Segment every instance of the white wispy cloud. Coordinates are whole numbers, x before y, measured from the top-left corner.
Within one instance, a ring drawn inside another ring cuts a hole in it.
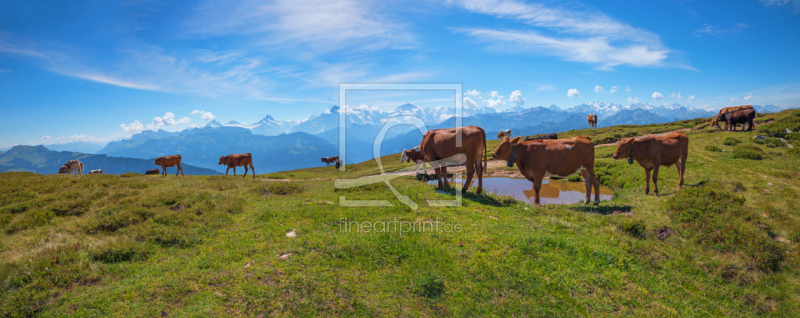
[[[597,85],[594,88],[594,90],[595,92],[599,92],[604,93],[605,91],[602,86]]]
[[[630,97],[627,99],[629,103],[639,103],[639,98],[634,98]]]
[[[614,92],[618,91],[618,87],[616,86],[612,86],[610,90],[610,93],[616,93]]]
[[[711,35],[717,35],[727,33],[736,33],[741,32],[749,27],[749,25],[742,23],[737,23],[729,28],[723,28],[719,26],[713,26],[706,23],[703,28],[695,30],[695,35],[700,36],[704,34]]]
[[[786,6],[793,6],[794,8],[794,13],[796,13],[800,12],[800,0],[761,0],[758,2],[760,2],[765,6],[781,7]]]
[[[655,92],[652,94],[652,98],[658,101],[659,100],[663,99],[664,97],[661,93],[657,92]]]
[[[481,92],[476,90],[469,90],[465,93],[463,94],[476,98],[480,99],[481,97]]]
[[[748,100],[752,98],[753,97],[751,93],[749,93],[742,98],[744,100]]]
[[[695,100],[695,96],[693,95],[692,95],[688,97],[688,100],[693,101]]]
[[[511,93],[509,100],[512,106],[521,106],[525,104],[525,99],[522,95],[522,93],[518,90],[516,90]]]
[[[494,17],[515,20],[544,30],[556,32],[557,36],[548,36],[532,30],[503,30],[475,27],[457,28],[453,31],[464,33],[483,41],[490,43],[490,48],[502,51],[534,52],[538,54],[552,55],[571,61],[599,64],[599,69],[606,70],[618,65],[645,66],[657,66],[664,65],[670,51],[654,33],[618,21],[600,12],[582,12],[560,8],[553,8],[541,3],[528,3],[511,0],[454,0],[453,3],[469,11],[489,15]]]
[[[134,134],[142,132],[144,130],[144,126],[137,120],[134,121],[134,122],[128,125],[122,124],[120,124],[119,128],[126,134]]]
[[[630,88],[627,84],[626,87],[626,91],[630,91]]]
[[[547,84],[549,85],[541,85],[535,90],[540,91],[549,91],[556,90],[557,88],[556,86]]]
[[[153,118],[152,123],[147,126],[148,129],[155,130],[161,128],[159,127],[186,124],[190,122],[190,120],[188,117],[184,117],[178,120],[175,119],[175,115],[171,112],[166,112],[164,116],[158,117]]]
[[[580,97],[580,91],[579,93],[578,89],[569,89],[568,92],[567,96],[570,97]]]
[[[281,0],[269,2],[247,0],[234,2],[222,1],[210,1],[196,9],[188,23],[189,33],[209,35],[260,35],[262,46],[269,47],[274,46],[284,49],[288,46],[295,47],[291,54],[315,54],[345,48],[357,48],[361,50],[372,50],[386,48],[404,48],[413,47],[416,42],[415,37],[408,31],[403,23],[393,21],[392,17],[382,14],[381,6],[386,4],[376,1],[334,0]]]
[[[201,115],[201,118],[208,122],[214,119],[215,119],[215,117],[211,112],[207,112],[202,110],[194,110],[190,113],[193,114],[197,114]]]
[[[478,108],[478,104],[469,97],[464,97],[463,103],[463,107],[467,108],[468,109],[473,109]]]
[[[730,101],[735,101],[740,99],[740,97],[734,97],[730,98]]]
[[[74,135],[67,136],[53,137],[46,135],[38,139],[38,141],[29,141],[29,144],[38,144],[45,145],[60,144],[74,142],[84,142],[101,143],[107,140],[92,135],[78,134],[72,134]]]
[[[0,73],[8,73],[12,71],[9,69],[0,69]]]
[[[504,97],[500,96],[496,99],[490,99],[492,98],[487,99],[486,102],[488,107],[497,107],[505,104],[505,103],[502,98]]]

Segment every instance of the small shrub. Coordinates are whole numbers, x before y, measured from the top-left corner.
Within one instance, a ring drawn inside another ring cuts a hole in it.
[[[421,296],[426,298],[433,299],[437,298],[444,293],[445,289],[445,284],[440,278],[433,274],[429,274],[420,281],[417,287],[416,293]]]
[[[706,150],[712,152],[720,152],[723,150],[717,146],[713,145],[709,145],[705,147]]]
[[[760,160],[764,159],[763,158],[761,153],[764,152],[760,148],[753,146],[749,145],[744,145],[736,148],[733,153],[732,157],[736,159]],[[747,146],[752,146],[748,148]]]
[[[784,138],[787,140],[798,141],[800,141],[800,131],[796,131],[786,135]]]
[[[114,263],[134,261],[146,260],[148,254],[145,248],[141,244],[131,240],[117,240],[113,242],[102,246],[89,249],[89,253],[93,260],[105,263]]]
[[[270,195],[274,194],[281,195],[285,195],[296,194],[304,192],[304,187],[296,183],[288,182],[274,182],[269,185],[257,188],[257,192],[261,195]]]
[[[120,229],[145,221],[154,215],[154,213],[146,208],[133,205],[126,205],[124,206],[114,206],[105,209],[96,217],[86,225],[86,230],[89,233],[104,232],[115,232]]]
[[[125,178],[136,177],[140,176],[144,176],[143,174],[131,172],[127,172],[122,174],[121,173],[120,177]]]
[[[54,212],[37,209],[22,214],[15,219],[9,223],[6,229],[6,233],[11,234],[28,229],[48,224],[55,216]]]
[[[624,219],[618,226],[619,229],[630,236],[636,238],[644,238],[646,234],[646,226],[643,221],[639,220]]]
[[[584,180],[580,174],[575,174],[571,176],[567,179],[567,180],[571,182],[576,182]]]
[[[724,145],[727,146],[734,146],[740,143],[741,143],[741,141],[735,138],[731,137],[727,137],[723,142]]]
[[[784,142],[778,138],[770,137],[767,138],[763,140],[766,147],[773,148],[785,147],[787,146],[785,142]]]
[[[639,133],[635,131],[630,131],[623,134],[623,137],[628,138],[632,137],[640,135],[639,134]]]
[[[735,192],[746,191],[746,189],[744,185],[740,182],[733,182],[732,185]]]
[[[789,155],[800,156],[800,147],[796,147],[791,149],[790,149],[785,152],[785,154]]]

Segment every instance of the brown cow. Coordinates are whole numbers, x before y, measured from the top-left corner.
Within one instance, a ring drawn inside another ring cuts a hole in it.
[[[255,171],[252,160],[252,156],[249,152],[244,154],[233,154],[226,156],[220,157],[219,165],[223,164],[227,165],[226,174],[227,177],[229,169],[233,168],[235,177],[236,173],[236,166],[244,166],[245,170],[245,175],[244,173],[243,178],[245,177],[248,171],[248,164],[252,172],[254,180],[255,178]]]
[[[717,116],[713,117],[712,120],[711,126],[715,126],[719,128],[719,121],[720,115],[722,115],[726,113],[735,111],[743,109],[752,109],[754,108],[750,105],[744,105],[740,106],[726,107],[720,110]],[[726,122],[726,126],[725,130],[729,129],[728,128]]]
[[[595,114],[589,114],[587,118],[587,120],[590,126],[590,128],[597,128],[597,115]]]
[[[654,187],[654,195],[658,195],[657,179],[660,166],[667,166],[676,165],[679,175],[679,183],[677,189],[681,189],[684,182],[684,175],[688,153],[688,138],[683,132],[676,132],[663,136],[642,138],[638,140],[634,138],[619,140],[617,149],[611,158],[616,159],[622,159],[627,157],[629,165],[635,160],[644,168],[646,176],[646,185],[645,194],[649,194],[649,184],[652,170],[652,176]]]
[[[539,205],[542,181],[545,176],[556,176],[565,178],[579,172],[583,177],[586,189],[585,205],[590,202],[592,186],[595,190],[595,205],[599,204],[599,182],[594,173],[594,166],[595,154],[594,145],[588,137],[581,136],[566,139],[548,140],[536,140],[524,142],[520,142],[520,136],[513,139],[505,137],[492,156],[496,159],[507,160],[507,165],[510,167],[516,164],[521,174],[534,184],[534,205]]]
[[[148,169],[145,174],[146,175],[151,175],[158,174],[160,173],[159,169]]]
[[[75,159],[67,161],[59,170],[59,173],[69,173],[71,174],[76,172],[80,175],[82,175],[84,168],[83,163],[76,159]]]
[[[745,128],[745,124],[749,124],[748,131],[752,131],[753,127],[753,121],[756,115],[755,109],[742,109],[721,114],[716,118],[717,122],[720,120],[724,120],[726,123],[726,130],[731,130],[736,131],[736,124],[743,124],[742,130],[746,129]]]
[[[431,162],[436,173],[439,187],[447,186],[447,166],[433,163],[436,161],[449,158],[458,154],[464,154],[466,158],[467,177],[465,181],[465,185],[462,189],[462,193],[466,192],[470,185],[474,174],[477,172],[478,186],[476,193],[480,194],[482,191],[482,180],[483,172],[486,168],[487,163],[485,155],[486,143],[486,133],[482,128],[475,126],[466,126],[461,128],[441,129],[430,130],[426,132],[420,145],[421,151],[428,162]],[[462,143],[461,147],[456,147],[456,134],[460,132],[461,134]],[[484,166],[480,165],[482,155],[484,158]]]
[[[182,157],[179,155],[174,155],[168,156],[159,157],[155,159],[155,165],[160,165],[163,170],[162,176],[168,176],[166,171],[167,167],[177,166],[176,175],[177,176],[179,171],[183,176],[184,174],[181,165]]]
[[[411,162],[413,161],[416,165],[416,174],[419,174],[419,164],[422,163],[425,174],[427,174],[426,162],[425,157],[421,151],[420,147],[418,146],[410,150],[403,149],[401,157],[400,162]]]
[[[327,166],[330,166],[330,164],[334,164],[339,158],[338,156],[333,156],[331,157],[324,157],[320,160],[325,163],[326,163]]]

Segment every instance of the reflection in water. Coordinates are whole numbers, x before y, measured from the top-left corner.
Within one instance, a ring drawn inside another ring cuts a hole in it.
[[[542,183],[542,187],[540,191],[540,200],[541,204],[566,204],[583,203],[585,196],[585,192],[586,188],[584,182],[560,182],[556,180],[551,180],[545,179]],[[533,183],[524,178],[492,177],[483,177],[483,184],[484,190],[501,195],[510,195],[520,200],[533,203],[534,194]],[[600,201],[609,201],[613,199],[613,190],[601,184],[600,189]],[[457,184],[456,188],[460,188],[464,181],[462,178],[449,178],[450,185]],[[476,188],[477,184],[477,180],[473,180],[471,186]],[[437,180],[432,180],[427,183],[437,185]],[[591,201],[594,201],[594,194],[592,194]]]

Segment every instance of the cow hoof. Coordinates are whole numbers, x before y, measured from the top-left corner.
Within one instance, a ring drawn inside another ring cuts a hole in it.
[[[482,192],[482,188],[479,187],[476,191],[476,194],[481,194]]]

